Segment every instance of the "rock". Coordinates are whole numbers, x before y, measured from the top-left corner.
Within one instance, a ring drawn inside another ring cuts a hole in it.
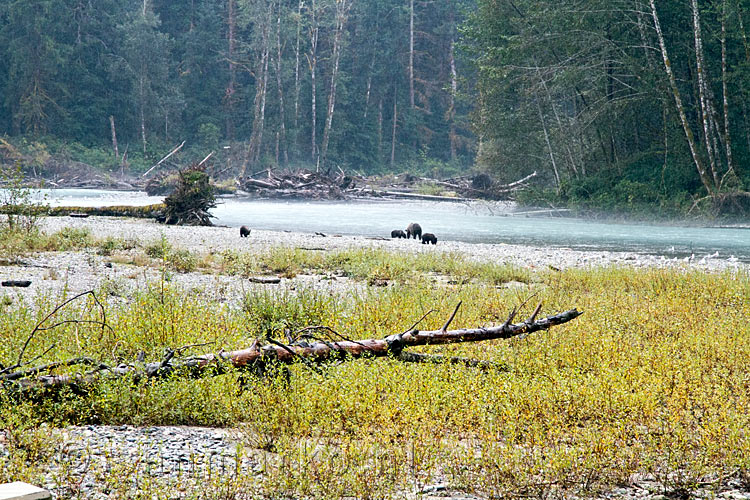
[[[0,484],[0,500],[38,500],[51,499],[51,495],[48,490],[19,481],[10,483]]]

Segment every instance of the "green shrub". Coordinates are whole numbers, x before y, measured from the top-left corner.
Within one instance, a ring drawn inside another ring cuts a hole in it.
[[[165,259],[170,268],[179,272],[193,272],[197,267],[198,263],[198,259],[194,253],[184,249],[177,249],[171,251],[166,255]]]
[[[151,243],[145,246],[145,254],[152,258],[159,259],[164,259],[172,251],[172,247],[171,243],[167,240],[166,236],[162,234],[160,240]]]

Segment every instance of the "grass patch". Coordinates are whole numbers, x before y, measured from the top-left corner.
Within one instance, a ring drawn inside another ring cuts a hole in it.
[[[265,466],[250,494],[318,498],[397,496],[437,481],[466,492],[490,496],[588,494],[626,481],[635,471],[653,474],[665,492],[690,492],[714,478],[747,477],[750,470],[750,394],[747,376],[750,342],[748,327],[750,280],[746,273],[712,273],[678,270],[604,268],[522,275],[545,304],[543,314],[578,307],[586,313],[570,324],[512,341],[427,347],[424,351],[486,359],[503,364],[509,370],[484,372],[462,366],[405,364],[389,359],[351,361],[326,367],[321,376],[300,365],[291,367],[291,377],[250,377],[235,373],[199,380],[174,379],[136,384],[129,380],[103,382],[87,391],[19,404],[5,393],[0,404],[0,427],[29,436],[31,444],[15,438],[13,446],[29,452],[0,455],[0,478],[38,478],[56,445],[35,440],[43,424],[91,423],[241,426],[243,441]],[[503,322],[510,308],[526,297],[493,284],[521,272],[477,264],[452,256],[395,256],[374,249],[324,253],[278,248],[264,255],[226,254],[222,263],[239,274],[264,270],[312,269],[363,278],[379,272],[398,281],[394,287],[366,287],[339,297],[315,288],[248,293],[239,309],[231,309],[166,284],[141,291],[127,304],[104,302],[112,332],[84,324],[63,324],[30,344],[26,359],[43,354],[40,363],[88,354],[109,363],[132,361],[141,350],[148,361],[161,359],[164,348],[208,342],[194,353],[247,347],[257,335],[284,339],[284,331],[324,324],[352,339],[381,337],[404,330],[427,310],[435,309],[420,328],[438,329],[459,299],[464,303],[452,326],[456,328]],[[0,318],[0,363],[13,363],[31,328],[55,303],[42,297],[36,305],[7,304]],[[423,278],[426,271],[471,277],[466,285],[446,290]],[[96,308],[89,302],[60,311],[55,320],[96,318]],[[527,304],[518,315],[527,318],[535,304]]]
[[[474,280],[485,284],[498,285],[511,281],[527,283],[532,282],[532,274],[527,270],[516,266],[472,261],[457,253],[445,253],[400,254],[381,249],[352,249],[324,252],[285,247],[274,247],[263,253],[241,253],[233,251],[226,251],[221,254],[220,271],[228,274],[246,276],[266,272],[292,277],[302,273],[319,274],[331,274],[369,281],[374,279],[391,280],[401,283],[427,277],[431,273],[455,278],[463,282]]]
[[[109,237],[98,239],[93,236],[89,228],[82,228],[66,227],[54,233],[48,234],[35,227],[27,230],[0,228],[0,262],[7,264],[17,263],[21,258],[31,253],[39,252],[69,251],[95,248],[100,255],[110,256],[116,250],[129,250],[136,247],[136,243],[131,240]]]

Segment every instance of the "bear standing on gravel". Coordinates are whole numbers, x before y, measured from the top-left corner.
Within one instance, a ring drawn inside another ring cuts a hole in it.
[[[240,236],[243,237],[248,237],[250,233],[250,229],[246,226],[244,226],[244,225],[240,227]]]
[[[431,233],[424,233],[421,238],[422,242],[422,244],[427,244],[432,243],[430,244],[436,245],[437,241],[437,239],[435,235]]]
[[[402,230],[395,230],[391,231],[391,238],[407,238],[406,233]]]
[[[420,239],[422,234],[422,230],[421,226],[417,223],[410,223],[406,230],[407,239],[414,236],[414,239]]]

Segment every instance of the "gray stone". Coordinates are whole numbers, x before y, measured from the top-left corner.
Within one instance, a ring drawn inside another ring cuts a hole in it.
[[[50,499],[51,495],[49,491],[24,482],[16,481],[16,482],[1,484],[0,487],[0,500],[39,500]]]

